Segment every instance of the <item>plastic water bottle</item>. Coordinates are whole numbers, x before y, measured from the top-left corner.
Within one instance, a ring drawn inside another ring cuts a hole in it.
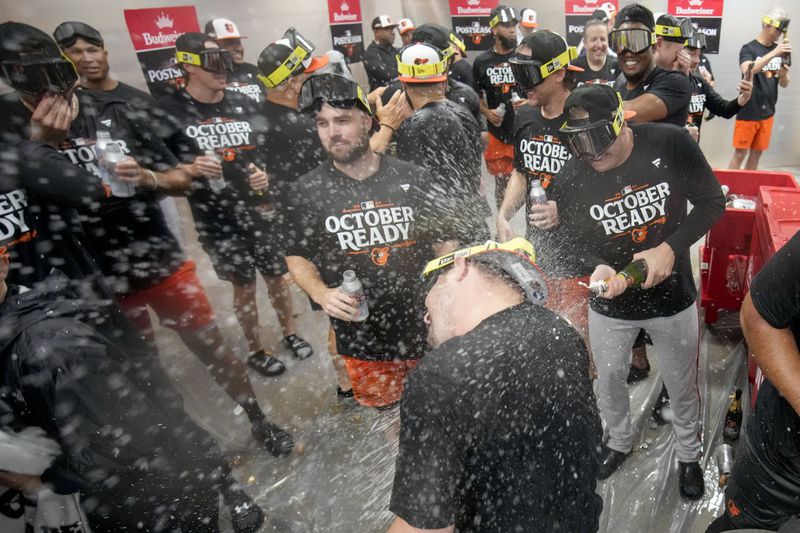
[[[540,179],[535,179],[531,181],[530,200],[532,205],[543,205],[547,204],[547,199],[546,192],[542,185]]]
[[[343,291],[357,300],[357,304],[359,308],[359,317],[354,321],[361,322],[366,320],[369,315],[368,305],[362,283],[358,278],[356,274],[353,270],[346,270],[343,274],[343,284],[340,286]]]
[[[506,104],[504,103],[499,104],[494,110],[494,112],[500,116],[502,118],[505,116],[506,112]]]
[[[223,176],[213,177],[209,176],[208,181],[210,188],[215,191],[219,191],[226,187],[226,183]],[[206,157],[211,158],[219,162],[220,160],[216,152],[212,150],[207,150],[203,153]]]
[[[728,444],[720,444],[717,448],[715,454],[715,460],[718,468],[719,478],[719,486],[724,487],[727,483],[731,475],[734,464],[734,451],[732,446]]]
[[[108,143],[113,141],[112,140],[110,133],[106,131],[96,131],[95,152],[98,163],[102,160],[106,152],[106,147]],[[102,181],[104,185],[110,185],[110,181],[108,173],[102,164],[99,165]]]
[[[111,141],[106,144],[105,149],[105,153],[103,159],[103,165],[107,171],[110,184],[111,194],[116,197],[132,197],[135,193],[135,186],[131,183],[120,180],[117,175],[115,170],[116,164],[125,160],[126,158],[119,143]]]

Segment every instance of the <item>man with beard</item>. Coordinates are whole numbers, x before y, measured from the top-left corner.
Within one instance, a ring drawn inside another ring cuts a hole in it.
[[[429,262],[422,275],[429,343],[434,347],[410,376],[401,404],[400,442],[390,508],[397,515],[389,533],[432,531],[597,531],[603,500],[595,493],[601,432],[596,403],[586,368],[588,362],[586,346],[569,323],[541,306],[545,297],[544,282],[531,259],[532,246],[521,237],[505,243],[490,242],[448,254]]]
[[[299,180],[295,197],[303,199],[303,209],[296,210],[295,227],[304,229],[289,244],[287,263],[296,282],[310,297],[315,309],[321,309],[329,315],[335,332],[337,349],[344,358],[356,400],[364,406],[388,407],[398,402],[408,372],[415,367],[424,351],[424,338],[420,317],[413,306],[417,273],[434,244],[446,239],[436,224],[440,219],[421,189],[432,181],[427,172],[414,165],[371,151],[368,134],[373,126],[372,114],[364,92],[355,82],[336,74],[322,74],[308,79],[303,85],[300,96],[300,109],[314,114],[321,143],[331,159]],[[363,284],[369,316],[363,317],[361,302],[340,287],[344,271],[352,271]]]
[[[649,332],[660,358],[661,373],[671,399],[681,495],[690,500],[700,499],[704,491],[703,473],[698,461],[703,451],[699,432],[700,400],[697,393],[698,325],[696,290],[691,269],[690,246],[711,227],[724,212],[724,200],[720,186],[697,144],[682,129],[670,124],[627,124],[622,98],[609,86],[597,84],[580,86],[571,93],[564,105],[568,118],[560,131],[573,156],[566,164],[553,192],[559,208],[559,220],[572,253],[582,258],[591,282],[597,284],[599,294],[590,300],[589,337],[598,375],[597,396],[601,414],[609,431],[608,445],[604,446],[598,477],[604,480],[620,467],[632,450],[634,435],[629,416],[630,400],[626,383],[632,346],[642,327]],[[641,259],[647,276],[642,284],[631,284],[616,272]]]
[[[475,119],[464,109],[446,98],[448,61],[434,45],[426,43],[415,43],[402,49],[398,57],[399,79],[415,112],[402,123],[395,136],[397,143],[397,154],[399,158],[425,168],[434,180],[427,184],[430,200],[437,203],[446,215],[439,224],[452,228],[451,232],[467,242],[489,239],[489,233],[486,221],[489,209],[480,191],[481,158],[480,149],[480,129]]]
[[[241,40],[248,37],[241,35],[236,24],[230,20],[222,18],[217,18],[208,22],[205,27],[205,33],[217,42],[221,48],[230,52],[234,65],[234,71],[229,74],[227,90],[238,92],[247,95],[257,103],[263,103],[266,95],[266,88],[258,80],[258,71],[255,65],[248,63],[244,61],[244,49]]]
[[[374,35],[374,40],[367,48],[364,53],[363,60],[369,83],[370,92],[380,87],[387,86],[397,78],[396,55],[398,51],[393,45],[396,35],[397,24],[393,23],[388,15],[381,15],[374,18],[371,25]]]
[[[489,172],[496,179],[495,197],[497,205],[501,204],[510,175],[513,170],[513,132],[516,109],[524,103],[523,94],[518,90],[509,61],[516,47],[516,24],[518,20],[516,10],[502,4],[492,10],[489,22],[494,39],[493,47],[476,58],[473,63],[474,88],[480,98],[480,112],[486,117],[488,130],[488,144],[483,155]]]
[[[653,14],[649,9],[638,4],[631,4],[624,7],[618,14],[616,20],[616,29],[609,34],[609,47],[617,54],[622,74],[618,79],[615,88],[621,95],[625,104],[625,111],[636,111],[635,122],[665,122],[685,127],[691,95],[691,88],[687,75],[673,70],[664,70],[656,65],[654,54],[658,40],[654,30]]]

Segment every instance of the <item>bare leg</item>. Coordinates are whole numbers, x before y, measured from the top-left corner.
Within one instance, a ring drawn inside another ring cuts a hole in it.
[[[270,301],[277,314],[284,337],[295,334],[295,328],[293,312],[293,306],[289,289],[289,281],[283,276],[264,276]]]
[[[495,194],[496,202],[498,210],[502,204],[507,186],[510,179],[510,174],[506,174],[502,175],[495,175]]]
[[[256,302],[256,283],[254,282],[243,285],[233,284],[234,294],[234,311],[245,335],[250,353],[260,352],[263,348],[259,338],[259,325],[258,312]]]
[[[333,363],[339,388],[343,391],[350,391],[352,388],[350,378],[344,363],[336,348],[335,334],[333,328],[329,327],[328,349]]]
[[[736,149],[729,164],[729,169],[740,169],[743,162],[748,152],[748,149]]]
[[[746,170],[757,170],[760,160],[763,151],[756,150],[751,148],[745,167]]]

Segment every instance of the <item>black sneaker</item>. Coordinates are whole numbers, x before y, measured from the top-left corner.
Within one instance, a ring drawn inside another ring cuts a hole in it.
[[[264,376],[269,377],[278,376],[286,371],[285,365],[279,360],[263,350],[259,350],[248,357],[247,364],[254,370]]]
[[[696,500],[702,497],[704,493],[704,483],[703,472],[698,461],[692,462],[679,462],[679,487],[681,496],[690,500]]]
[[[252,424],[251,431],[252,436],[272,455],[277,457],[288,455],[294,449],[294,442],[292,436],[287,432],[273,424],[264,420]]]
[[[313,355],[314,351],[310,344],[303,339],[294,334],[285,337],[285,341],[291,350],[294,356],[299,359],[305,359]]]
[[[337,397],[342,398],[352,398],[354,397],[354,393],[352,388],[351,388],[347,390],[342,389],[340,386],[337,386]]]
[[[630,452],[625,453],[612,449],[605,445],[604,444],[601,454],[601,462],[597,474],[597,479],[602,480],[606,479],[618,469],[630,454]]]
[[[646,379],[649,375],[650,369],[650,365],[648,361],[646,368],[639,368],[631,364],[630,366],[629,373],[626,379],[626,383],[630,384]]]
[[[239,533],[255,533],[264,523],[265,517],[263,512],[250,497],[243,490],[231,489],[223,493],[223,497],[231,517],[231,522],[234,532]]]

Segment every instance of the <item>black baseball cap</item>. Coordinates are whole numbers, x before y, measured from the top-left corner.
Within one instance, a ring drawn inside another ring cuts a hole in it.
[[[528,35],[520,42],[519,46],[525,46],[531,49],[531,60],[539,62],[544,65],[560,55],[568,51],[569,47],[567,43],[562,36],[549,30],[539,30]],[[566,67],[568,71],[583,72],[585,69],[569,64],[565,64],[558,68]]]
[[[683,44],[694,35],[694,29],[690,19],[686,18],[680,19],[672,14],[661,14],[656,20],[655,33],[667,41]]]
[[[188,52],[194,54],[199,54],[207,49],[205,45],[206,42],[215,42],[215,40],[206,34],[198,32],[187,32],[178,37],[175,43],[176,52]]]
[[[589,113],[588,123],[594,123],[603,120],[613,120],[620,104],[620,97],[615,89],[605,84],[585,84],[573,90],[567,98],[564,104],[564,111],[568,116],[571,107],[581,107]],[[570,127],[585,125],[587,119],[580,119],[580,124],[568,117],[566,125]],[[625,111],[623,117],[627,120],[636,115],[636,111]]]
[[[516,11],[513,7],[503,5],[499,5],[490,12],[489,19],[489,24],[490,28],[494,28],[497,24],[511,24],[516,25],[518,22],[518,17]]]
[[[266,87],[272,88],[277,86],[290,77],[303,73],[312,73],[328,64],[330,58],[326,55],[316,56],[311,55],[315,49],[315,45],[305,38],[293,27],[286,30],[282,38],[270,44],[259,54],[258,63],[259,78]]]
[[[72,47],[79,37],[90,43],[100,47],[104,47],[104,41],[99,31],[85,23],[77,21],[69,21],[60,23],[53,33],[53,37],[58,44],[63,48]]]
[[[652,11],[645,7],[639,4],[630,4],[621,9],[617,15],[615,22],[615,28],[619,28],[623,23],[640,23],[646,26],[651,32],[654,29],[655,23]]]
[[[33,96],[38,96],[46,92],[65,94],[73,87],[78,78],[74,65],[63,56],[58,46],[46,33],[30,25],[14,22],[0,23],[0,79],[21,93]]]

